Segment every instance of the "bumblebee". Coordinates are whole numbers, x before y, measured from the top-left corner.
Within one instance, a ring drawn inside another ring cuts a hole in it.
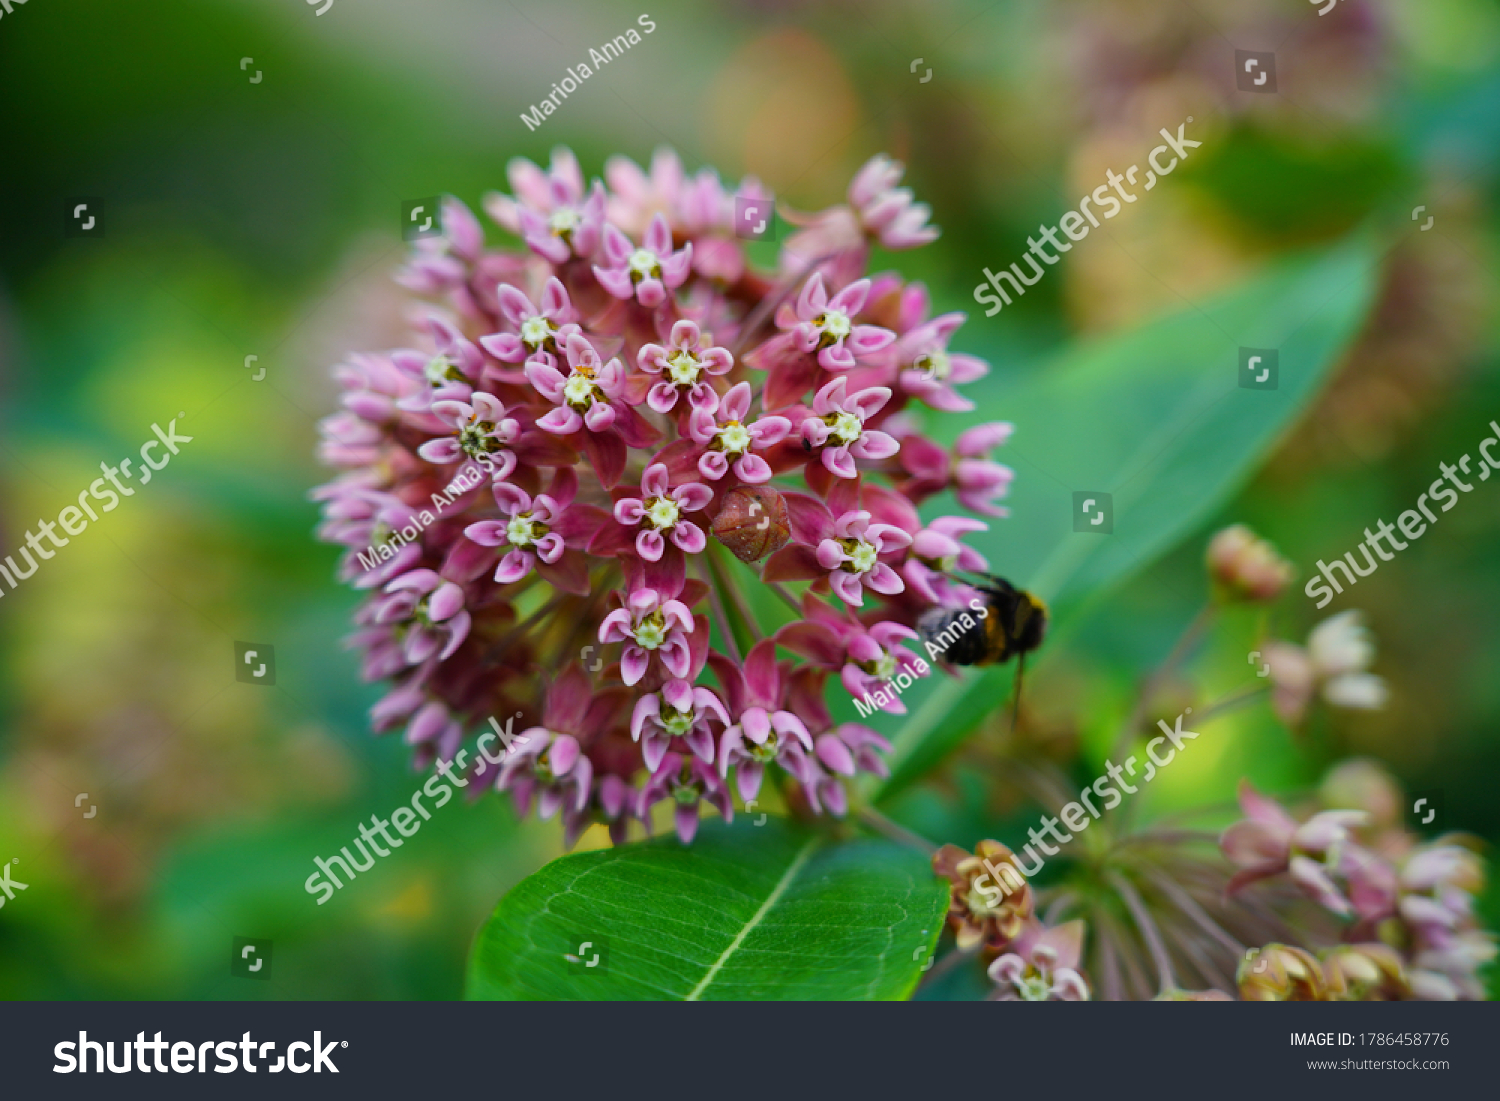
[[[928,609],[917,620],[918,635],[932,648],[940,650],[945,660],[960,666],[980,666],[1004,663],[1038,648],[1043,640],[1048,620],[1048,609],[1040,599],[999,577],[984,575],[990,583],[977,586],[983,597],[970,600],[968,609],[939,606]]]
[[[1040,599],[995,575],[983,574],[989,584],[976,586],[983,596],[969,600],[968,609],[939,606],[928,609],[917,620],[917,631],[930,650],[939,650],[945,660],[957,665],[980,666],[1005,663],[1013,657],[1018,658],[1013,695],[1011,731],[1019,729],[1022,681],[1026,654],[1041,646],[1048,622],[1048,609]]]

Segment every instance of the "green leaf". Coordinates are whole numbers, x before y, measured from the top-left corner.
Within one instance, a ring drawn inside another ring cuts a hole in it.
[[[483,927],[470,957],[467,996],[472,999],[643,1000],[901,999],[911,993],[938,938],[947,903],[947,887],[921,855],[884,841],[841,842],[770,819],[757,828],[748,816],[739,824],[705,823],[689,847],[672,836],[559,858],[520,883],[506,896]]]
[[[1370,239],[1360,239],[1288,262],[1209,304],[1188,309],[1123,334],[1071,348],[1012,390],[996,379],[974,396],[991,420],[997,412],[1016,424],[1015,437],[996,454],[1018,471],[1009,505],[1013,516],[968,539],[990,559],[991,569],[1049,601],[1055,624],[1086,599],[1125,579],[1196,530],[1249,478],[1258,462],[1312,400],[1355,336],[1373,300],[1379,258]],[[982,717],[1007,699],[1013,668],[1007,666],[936,687],[900,727],[891,757],[892,774],[877,792],[884,799],[922,774],[955,747]],[[1280,386],[1273,391],[1239,387],[1239,347],[1278,349]],[[1074,531],[1074,492],[1111,495],[1113,534]],[[963,422],[941,432],[956,434]]]

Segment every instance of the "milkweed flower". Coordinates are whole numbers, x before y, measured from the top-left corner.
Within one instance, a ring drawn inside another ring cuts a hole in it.
[[[642,306],[653,309],[666,301],[668,291],[677,289],[686,281],[691,267],[692,246],[690,242],[678,250],[673,250],[671,232],[664,217],[657,215],[647,228],[642,244],[636,247],[621,231],[606,223],[604,230],[603,256],[608,266],[595,265],[593,269],[596,278],[605,291],[619,299],[636,298]]]
[[[704,509],[712,499],[712,491],[700,483],[688,482],[670,488],[668,466],[662,462],[647,468],[642,478],[640,498],[626,497],[616,502],[613,513],[616,521],[628,527],[640,526],[634,541],[635,551],[643,560],[654,562],[662,558],[668,537],[679,550],[696,555],[705,549],[707,542],[705,532],[685,516]]]
[[[803,441],[808,450],[821,448],[819,455],[823,465],[837,477],[853,479],[859,475],[855,460],[881,460],[897,454],[899,443],[887,433],[867,427],[892,396],[886,387],[872,387],[847,395],[847,379],[839,376],[819,390],[813,401],[813,414],[802,422]]]
[[[937,239],[938,229],[926,225],[931,210],[926,204],[914,203],[911,189],[897,187],[904,173],[904,165],[881,154],[874,157],[862,168],[850,185],[848,196],[851,205],[857,212],[862,228],[876,237],[885,247],[894,250],[916,247]]]
[[[519,235],[537,255],[559,266],[575,256],[586,260],[597,249],[604,217],[606,196],[597,180],[586,193],[581,170],[571,151],[561,147],[553,151],[549,172],[545,172],[525,158],[512,159],[507,172],[516,197],[494,192],[486,196],[486,208],[499,226]]]
[[[499,361],[506,363],[517,363],[545,351],[555,356],[571,331],[577,331],[576,316],[565,287],[556,277],[548,279],[542,294],[540,307],[535,306],[523,292],[507,284],[498,285],[497,302],[507,330],[479,338],[479,344]]]
[[[819,215],[827,260],[813,268],[785,249],[775,272],[755,269],[734,234],[732,198],[711,168],[688,174],[671,150],[659,150],[646,171],[623,157],[609,160],[604,181],[588,179],[570,151],[558,148],[545,168],[518,157],[508,165],[509,193],[486,194],[483,208],[521,247],[497,247],[462,201],[442,199],[442,236],[417,241],[399,281],[424,299],[400,348],[351,355],[335,369],[341,408],[323,421],[319,454],[336,475],[313,495],[324,511],[317,535],[343,549],[338,575],[364,594],[351,638],[365,679],[390,682],[370,713],[376,732],[404,730],[419,764],[448,759],[499,714],[519,717],[528,735],[497,762],[472,754],[471,772],[527,810],[560,817],[569,842],[596,824],[621,841],[671,803],[678,837],[691,839],[703,809],[732,814],[731,791],[753,799],[769,770],[779,771],[798,813],[846,813],[851,779],[886,772],[887,741],[869,726],[835,722],[825,697],[915,669],[906,649],[925,595],[950,583],[943,570],[984,561],[959,541],[974,530],[962,515],[922,523],[916,507],[946,488],[987,512],[1010,478],[965,441],[949,454],[900,421],[907,407],[959,408],[957,390],[985,368],[952,350],[963,315],[928,318],[926,290],[894,273],[866,273],[870,242],[906,248],[936,236],[893,162],[880,158],[861,169],[843,204]],[[744,586],[775,586],[802,609],[801,625],[761,625]],[[735,645],[748,634],[758,640],[742,661]],[[766,194],[750,179],[741,193]]]
[[[608,186],[606,212],[610,221],[629,233],[642,233],[656,215],[670,215],[677,207],[684,183],[685,171],[676,153],[665,145],[654,151],[649,173],[629,158],[621,155],[610,157],[605,164],[604,175]]]
[[[605,643],[622,642],[626,644],[622,655],[621,676],[627,686],[639,682],[645,674],[654,655],[659,657],[662,666],[672,677],[685,678],[691,666],[691,653],[688,640],[695,627],[694,617],[685,604],[676,599],[665,599],[655,590],[640,587],[631,593],[626,607],[617,609],[606,616],[599,628],[599,641]]]
[[[641,742],[643,759],[648,770],[656,771],[675,738],[696,756],[712,764],[715,757],[714,731],[710,720],[717,719],[721,729],[730,727],[729,716],[718,696],[707,688],[692,685],[685,680],[675,679],[667,682],[659,692],[642,695],[637,699],[631,723],[632,739]]]
[[[1294,573],[1291,564],[1280,557],[1270,543],[1258,537],[1244,525],[1236,524],[1217,533],[1211,541],[1206,554],[1206,561],[1212,578],[1229,598],[1262,602],[1274,600],[1284,590]]]
[[[904,174],[904,166],[881,153],[870,159],[857,173],[847,191],[847,202],[811,215],[789,214],[789,221],[804,227],[788,239],[783,258],[784,271],[799,259],[834,255],[828,266],[836,270],[864,264],[871,240],[892,251],[919,247],[937,239],[940,230],[928,224],[931,211],[926,204],[915,202],[912,190],[898,186]],[[848,255],[855,263],[840,262],[840,255]]]
[[[889,426],[901,444],[900,463],[909,477],[902,485],[902,492],[916,500],[952,487],[958,501],[965,509],[983,515],[1003,517],[1008,515],[1008,509],[993,502],[1005,496],[1014,477],[1012,469],[987,458],[992,449],[1006,442],[1014,429],[1009,422],[994,422],[977,426],[959,435],[950,454],[909,429],[903,422],[893,420]]]
[[[1342,871],[1353,828],[1367,823],[1368,817],[1363,811],[1339,810],[1321,812],[1301,825],[1276,803],[1259,794],[1248,782],[1242,782],[1238,799],[1247,817],[1226,829],[1219,842],[1226,856],[1243,870],[1230,883],[1231,892],[1254,880],[1287,872],[1308,895],[1328,909],[1347,916],[1354,908],[1333,880],[1333,874]]]
[[[861,358],[868,358],[891,344],[895,338],[894,332],[876,326],[855,324],[854,320],[866,303],[870,287],[869,279],[856,281],[830,297],[825,288],[822,273],[814,273],[799,296],[795,308],[796,323],[790,326],[794,341],[801,351],[816,354],[819,365],[830,371],[852,369]]]
[[[647,396],[647,404],[659,413],[670,413],[684,394],[693,409],[712,408],[719,398],[708,381],[711,376],[721,376],[733,368],[733,358],[726,348],[706,345],[698,324],[688,319],[674,323],[667,346],[651,343],[643,345],[636,359],[641,370],[661,376],[661,380],[652,384]]]
[[[916,631],[896,621],[882,621],[868,626],[846,611],[841,614],[823,602],[808,597],[803,602],[804,619],[780,629],[775,637],[780,645],[829,670],[838,672],[841,682],[852,697],[869,699],[896,678],[904,676],[913,681],[923,675],[919,659],[900,644],[918,638]],[[906,708],[896,691],[877,696],[881,709],[896,714],[906,714]]]
[[[994,1000],[1055,1001],[1085,1001],[1090,999],[1090,988],[1078,970],[1082,951],[1084,925],[1083,921],[1073,921],[1054,928],[1047,928],[1035,920],[1027,925],[1008,951],[990,963],[987,974],[999,987]]]
[[[613,426],[619,413],[617,404],[624,396],[625,369],[617,358],[603,365],[598,353],[584,335],[574,333],[567,339],[566,356],[569,373],[565,376],[556,368],[544,362],[533,360],[526,365],[526,377],[539,394],[558,406],[537,420],[538,427],[564,437],[586,426],[590,432],[603,432]]]
[[[697,757],[671,752],[666,754],[657,770],[653,773],[639,793],[636,812],[637,817],[645,819],[651,806],[664,799],[670,799],[674,808],[674,825],[679,838],[685,844],[690,843],[695,835],[699,821],[701,803],[706,801],[716,808],[726,821],[733,820],[733,804],[726,785],[711,765]]]
[[[901,336],[896,344],[900,388],[933,408],[948,412],[964,412],[974,408],[974,403],[960,394],[954,387],[986,377],[989,366],[976,357],[948,351],[948,341],[965,319],[964,313],[954,312],[921,324]]]
[[[813,739],[801,717],[781,705],[787,699],[790,680],[775,659],[775,644],[767,639],[752,649],[741,671],[721,658],[715,663],[715,671],[724,685],[729,713],[735,721],[725,729],[720,745],[719,774],[726,777],[731,765],[737,766],[738,786],[743,799],[754,799],[758,793],[766,764],[774,761],[787,762],[798,747],[807,754],[814,751]]]
[[[494,580],[502,585],[518,581],[531,572],[538,560],[550,564],[555,562],[564,554],[565,546],[562,536],[551,529],[563,512],[557,502],[547,495],[539,495],[534,499],[517,487],[503,484],[494,487],[494,496],[505,517],[501,520],[480,521],[465,528],[465,535],[479,545],[508,548],[496,569]]]
[[[749,408],[753,399],[750,384],[742,382],[734,386],[712,408],[695,408],[690,419],[690,435],[694,442],[706,446],[696,465],[703,477],[713,481],[721,480],[732,470],[735,477],[746,484],[759,484],[770,480],[774,473],[763,454],[755,454],[756,449],[764,451],[785,439],[792,429],[791,420],[782,416],[763,416],[747,424]]]
[[[908,547],[912,539],[907,533],[891,525],[871,523],[871,513],[852,510],[835,520],[830,536],[820,541],[817,548],[818,565],[829,571],[829,580],[833,589],[847,605],[863,606],[863,590],[867,588],[883,595],[894,595],[904,591],[904,582],[892,567],[880,558],[890,550]]]
[[[1321,964],[1311,952],[1301,948],[1279,943],[1272,943],[1248,953],[1240,965],[1237,978],[1242,1001],[1327,1001],[1327,983]]]
[[[1314,695],[1320,692],[1325,702],[1335,706],[1354,709],[1380,709],[1389,698],[1384,679],[1367,671],[1376,654],[1371,634],[1363,624],[1361,611],[1351,609],[1334,615],[1313,629],[1304,648],[1278,640],[1267,643],[1263,651],[1273,688],[1272,705],[1280,719],[1293,726],[1301,722]]]
[[[453,424],[455,431],[453,437],[430,440],[417,450],[420,457],[439,466],[485,455],[494,463],[495,481],[504,481],[516,469],[516,456],[505,446],[515,441],[519,433],[519,425],[515,419],[506,417],[503,405],[489,393],[478,392],[473,395],[472,403],[461,401],[439,401],[432,404],[433,415]]]
[[[981,945],[991,955],[997,955],[1021,936],[1031,918],[1034,902],[1033,891],[1018,867],[1013,852],[998,841],[984,840],[979,843],[972,854],[952,844],[942,846],[932,858],[934,874],[949,880],[951,891],[946,923],[955,932],[958,948],[965,950]]]
[[[418,569],[404,573],[386,586],[386,599],[374,605],[376,623],[400,622],[403,626],[405,637],[403,649],[408,664],[417,665],[436,654],[440,660],[448,658],[462,643],[470,630],[471,616],[464,608],[465,596],[462,587],[429,569]]]

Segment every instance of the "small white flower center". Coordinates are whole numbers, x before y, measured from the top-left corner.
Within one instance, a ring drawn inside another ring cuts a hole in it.
[[[1014,983],[1016,991],[1021,1000],[1036,1001],[1047,1001],[1053,986],[1043,973],[1023,977]]]
[[[565,400],[569,405],[590,405],[594,390],[594,381],[586,375],[575,372],[569,376],[564,385],[563,392]]]
[[[578,227],[581,221],[580,214],[570,207],[564,207],[552,213],[549,220],[549,225],[554,235],[566,235]]]
[[[978,918],[985,918],[999,911],[991,907],[986,897],[971,884],[965,902],[971,914]]]
[[[766,740],[758,745],[747,737],[742,740],[742,750],[753,760],[761,763],[765,763],[775,759],[778,753],[779,741],[774,730],[768,733]]]
[[[494,423],[479,421],[471,417],[469,423],[460,428],[457,437],[461,449],[473,458],[481,454],[486,454],[498,448],[498,444],[492,439],[491,434],[495,428]]]
[[[700,370],[700,363],[690,351],[682,350],[668,360],[668,376],[672,383],[680,385],[690,385],[697,382]]]
[[[873,545],[860,539],[848,552],[849,560],[848,565],[857,573],[864,573],[874,568],[878,560],[878,551]]]
[[[515,515],[507,524],[507,537],[510,544],[515,547],[524,547],[535,543],[535,525],[533,521],[531,511]]]
[[[670,736],[684,736],[694,728],[696,721],[693,711],[681,712],[669,706],[663,709],[660,715],[660,721],[663,727]]]
[[[553,331],[547,319],[541,316],[533,316],[525,320],[521,325],[520,332],[521,340],[534,349],[540,347],[551,335]]]
[[[653,276],[657,272],[659,262],[656,254],[647,249],[638,248],[631,255],[628,262],[629,271],[642,278]]]
[[[923,372],[927,377],[938,380],[944,380],[948,378],[951,372],[951,360],[945,351],[940,349],[926,352],[914,362],[915,369]]]
[[[434,385],[440,385],[450,378],[449,372],[455,366],[443,355],[439,354],[428,361],[424,368],[424,374],[428,381]]]
[[[748,450],[752,442],[752,438],[748,429],[740,421],[730,421],[719,430],[718,439],[725,452],[736,454],[741,454]]]
[[[677,502],[665,497],[655,497],[649,501],[645,510],[646,519],[658,530],[662,530],[674,527],[679,519],[681,510]]]
[[[829,309],[822,313],[819,325],[821,331],[836,341],[848,336],[852,329],[852,325],[848,316],[841,311]]]
[[[896,657],[888,651],[884,651],[881,656],[873,662],[874,667],[872,675],[882,682],[888,681],[896,675],[898,667]]]
[[[636,626],[633,635],[636,643],[646,650],[654,650],[660,648],[666,640],[667,632],[664,622],[658,617],[652,617],[644,620]]]
[[[845,445],[851,444],[859,439],[863,433],[863,423],[857,415],[847,412],[840,412],[834,419],[830,427],[832,435]]]

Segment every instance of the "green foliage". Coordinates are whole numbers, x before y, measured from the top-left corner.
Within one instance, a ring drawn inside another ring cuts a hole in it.
[[[1316,394],[1353,339],[1372,302],[1377,258],[1370,241],[1362,239],[1297,259],[1201,308],[1192,308],[1100,342],[1073,346],[1011,394],[976,394],[982,407],[1016,421],[1019,430],[1003,456],[1019,470],[1010,506],[1026,523],[1000,522],[970,540],[988,556],[994,569],[1036,592],[1051,604],[1055,627],[1084,601],[1141,569],[1195,530],[1248,478],[1258,462]],[[1013,670],[1007,666],[938,687],[902,726],[891,758],[892,774],[878,793],[886,799],[933,766],[1006,697]],[[1279,349],[1279,388],[1272,392],[1238,387],[1238,347],[1243,346]],[[1106,535],[1073,531],[1073,491],[1096,490],[1113,495],[1113,534]]]
[[[478,936],[469,965],[468,997],[478,999],[741,999],[901,999],[910,994],[937,939],[947,902],[947,889],[920,855],[884,841],[841,842],[769,819],[760,827],[744,819],[738,824],[706,823],[690,848],[671,837],[563,857],[524,880],[503,900]],[[595,971],[582,966],[608,945]]]

